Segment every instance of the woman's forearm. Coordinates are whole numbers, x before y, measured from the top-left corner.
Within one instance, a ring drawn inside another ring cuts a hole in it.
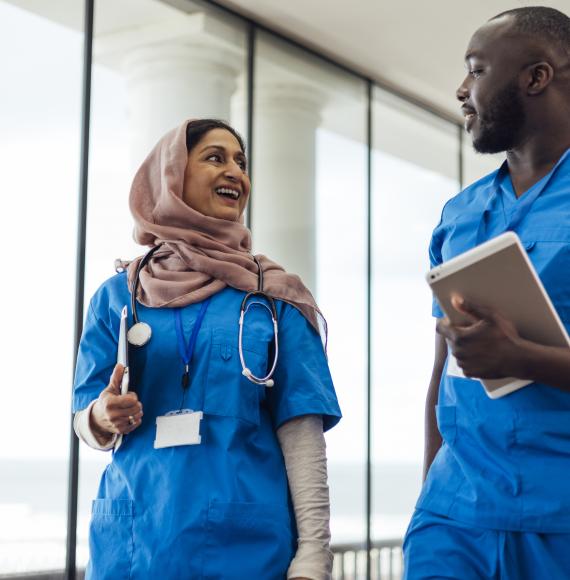
[[[315,415],[307,415],[287,422],[278,429],[277,434],[282,449],[295,513],[298,535],[298,545],[297,552],[288,570],[287,578],[304,578],[312,580],[327,580],[331,578],[333,557],[330,548],[330,503],[327,479],[326,448],[323,432],[322,417]]]

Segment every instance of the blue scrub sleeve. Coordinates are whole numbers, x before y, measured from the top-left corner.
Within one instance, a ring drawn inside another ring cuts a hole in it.
[[[114,367],[116,363],[118,343],[111,328],[100,318],[96,314],[92,300],[89,307],[78,352],[74,384],[73,407],[74,412],[85,408],[98,397],[102,390],[107,386]]]
[[[439,265],[443,262],[442,251],[442,246],[445,236],[445,232],[443,228],[443,211],[442,216],[438,225],[433,231],[429,247],[429,254],[430,268],[433,268]],[[432,302],[432,315],[437,318],[442,318],[445,316],[439,305],[437,299],[433,295]]]
[[[276,429],[287,421],[299,416],[311,414],[321,415],[323,419],[323,427],[325,431],[333,427],[342,418],[321,339],[319,335],[297,309],[285,304],[279,321],[279,357],[274,376],[274,386],[267,389],[267,399]]]

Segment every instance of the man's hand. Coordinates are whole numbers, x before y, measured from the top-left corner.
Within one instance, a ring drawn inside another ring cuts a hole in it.
[[[463,326],[453,325],[448,318],[441,319],[437,325],[437,332],[445,337],[459,366],[467,377],[487,378],[491,379],[512,376],[519,378],[522,352],[521,346],[522,340],[513,324],[498,313],[486,308],[467,303],[463,298],[456,295],[452,297],[452,305],[458,311],[466,315],[470,320],[469,324]]]
[[[108,386],[102,392],[92,408],[90,422],[92,428],[96,435],[102,438],[108,438],[112,434],[123,434],[130,433],[142,423],[142,405],[133,391],[121,396],[121,385],[124,369],[123,365],[117,364],[114,369]]]

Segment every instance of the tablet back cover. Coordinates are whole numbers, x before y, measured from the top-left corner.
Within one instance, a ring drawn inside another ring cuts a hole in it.
[[[568,335],[555,309],[516,234],[508,232],[435,268],[428,273],[427,279],[445,314],[454,323],[464,323],[470,320],[451,306],[451,297],[454,293],[460,295],[468,302],[490,308],[499,312],[514,323],[521,337],[548,346],[570,346]],[[489,395],[495,398],[530,383],[511,378],[482,380]]]

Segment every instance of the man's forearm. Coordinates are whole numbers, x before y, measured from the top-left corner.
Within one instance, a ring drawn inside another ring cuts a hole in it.
[[[442,439],[438,429],[435,410],[438,400],[440,383],[447,356],[447,344],[444,338],[436,332],[435,337],[435,351],[434,364],[426,398],[425,415],[425,431],[424,454],[423,477],[424,481],[434,459],[442,444]]]
[[[423,478],[424,482],[430,467],[442,443],[442,439],[437,426],[437,422],[435,408],[438,398],[439,384],[435,385],[432,383],[430,385],[426,399],[425,414],[425,436],[424,453]]]
[[[520,354],[517,358],[516,366],[513,370],[512,376],[522,379],[530,380],[557,388],[566,392],[570,392],[570,348],[546,346],[535,343],[529,341],[521,340],[520,345]]]

